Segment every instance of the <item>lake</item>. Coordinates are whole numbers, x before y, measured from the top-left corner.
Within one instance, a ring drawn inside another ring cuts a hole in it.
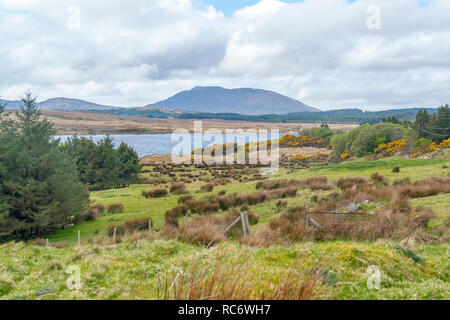
[[[184,150],[190,152],[200,146],[205,147],[211,144],[214,138],[203,133],[203,140],[202,138],[202,134],[197,133],[195,134],[189,134],[180,135],[172,142],[172,134],[157,134],[127,135],[108,135],[113,139],[115,146],[119,146],[123,142],[129,145],[138,153],[139,157],[156,154],[171,154],[174,147],[178,145],[182,141],[187,142]],[[269,133],[268,135],[261,134],[260,138],[258,134],[253,135],[237,134],[226,135],[224,134],[220,134],[216,137],[219,141],[216,140],[213,144],[222,144],[226,142],[236,142],[240,145],[243,145],[249,142],[257,142],[266,141],[272,138]],[[106,136],[104,135],[90,135],[85,137],[89,138],[96,142],[97,142]],[[55,137],[58,138],[63,142],[72,136],[63,135]],[[277,139],[279,137],[274,134],[273,139]],[[193,143],[195,139],[196,144]]]

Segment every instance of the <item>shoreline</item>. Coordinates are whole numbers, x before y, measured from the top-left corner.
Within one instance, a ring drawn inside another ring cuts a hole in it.
[[[201,121],[202,125],[202,131],[211,130],[218,132],[224,131],[227,129],[240,129],[244,130],[255,129],[279,129],[281,133],[294,132],[298,132],[302,130],[320,126],[320,123],[280,123],[239,121],[208,119],[199,120],[193,119],[153,118],[149,118],[142,116],[125,116],[109,114],[103,114],[88,112],[48,111],[43,111],[42,114],[50,121],[54,123],[58,135],[71,135],[75,134],[82,135],[99,135],[112,134],[116,135],[162,134],[171,133],[178,129],[183,129],[189,131],[190,133],[194,132],[194,122]],[[328,123],[330,129],[335,130],[349,131],[359,126],[359,124]]]

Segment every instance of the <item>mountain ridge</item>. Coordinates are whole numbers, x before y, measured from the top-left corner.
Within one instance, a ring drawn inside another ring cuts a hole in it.
[[[102,105],[87,101],[79,99],[60,97],[56,97],[45,100],[41,102],[37,102],[37,106],[42,110],[51,110],[74,111],[81,111],[104,110],[115,110],[122,109],[119,107]],[[21,105],[21,100],[8,100],[0,99],[0,103],[6,104],[6,109],[19,109]]]
[[[247,115],[276,114],[283,114],[306,111],[313,112],[317,112],[321,110],[308,106],[299,101],[272,91],[262,89],[242,88],[227,89],[219,86],[197,86],[189,90],[182,91],[167,99],[151,104],[146,107],[155,106],[194,112],[223,113],[237,113]]]

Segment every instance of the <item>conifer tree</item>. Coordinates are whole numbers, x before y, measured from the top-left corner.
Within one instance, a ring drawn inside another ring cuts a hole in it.
[[[22,101],[22,107],[16,114],[16,119],[12,120],[2,115],[0,125],[0,236],[6,236],[14,234],[22,238],[27,238],[43,234],[53,228],[59,228],[71,221],[72,217],[84,210],[88,202],[88,193],[84,185],[80,182],[74,161],[63,151],[58,146],[58,141],[54,140],[55,130],[52,124],[41,116],[40,112],[36,105],[36,98],[28,91]]]

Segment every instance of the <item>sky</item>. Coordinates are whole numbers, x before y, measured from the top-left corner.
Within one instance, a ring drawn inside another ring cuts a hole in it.
[[[436,107],[450,102],[450,0],[304,0],[300,1],[250,0],[0,0],[0,95],[1,99],[18,100],[26,89],[31,89],[40,101],[54,97],[76,98],[107,105],[130,107],[142,106],[162,100],[179,92],[198,86],[214,85],[228,88],[249,87],[276,91],[323,110],[349,108],[369,110],[416,107]]]

